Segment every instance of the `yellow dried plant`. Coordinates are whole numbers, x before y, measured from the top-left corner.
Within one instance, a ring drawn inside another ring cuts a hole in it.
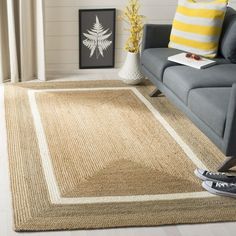
[[[125,21],[129,26],[129,29],[127,29],[130,33],[129,37],[125,45],[125,50],[129,51],[127,52],[138,53],[140,49],[140,44],[142,39],[143,31],[143,27],[144,23],[143,22],[144,16],[143,16],[139,14],[140,6],[139,0],[129,0],[128,4],[125,9],[121,17],[121,19]]]

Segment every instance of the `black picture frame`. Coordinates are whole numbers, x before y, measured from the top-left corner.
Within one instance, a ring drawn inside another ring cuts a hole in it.
[[[110,68],[114,68],[115,64],[115,49],[116,27],[116,8],[107,8],[105,9],[80,9],[79,12],[79,69],[89,69]],[[101,29],[103,29],[102,33],[100,33],[101,37],[106,39],[102,41],[102,46],[98,47],[95,39],[90,39],[93,38],[95,31],[100,32]],[[91,45],[96,45],[96,48],[94,50],[94,46]]]

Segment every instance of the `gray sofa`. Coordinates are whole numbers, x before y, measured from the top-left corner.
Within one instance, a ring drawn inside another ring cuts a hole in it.
[[[150,96],[157,96],[162,93],[173,103],[184,112],[203,133],[210,138],[215,145],[225,154],[226,160],[219,169],[219,171],[227,171],[236,164],[236,63],[236,34],[236,11],[228,7],[223,27],[218,56],[215,60],[218,61],[216,65],[206,69],[200,70],[170,62],[166,59],[170,56],[182,52],[178,50],[168,48],[169,37],[171,30],[171,25],[155,25],[149,24],[144,27],[144,36],[142,45],[141,62],[142,72],[157,88]]]

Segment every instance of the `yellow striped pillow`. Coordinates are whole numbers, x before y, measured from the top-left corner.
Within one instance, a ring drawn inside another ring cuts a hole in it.
[[[219,41],[225,14],[227,8],[228,0],[216,0],[212,2],[196,2],[193,0],[179,0],[177,9],[172,28],[169,45],[170,48],[174,48],[193,53],[204,56],[214,58],[217,54]]]

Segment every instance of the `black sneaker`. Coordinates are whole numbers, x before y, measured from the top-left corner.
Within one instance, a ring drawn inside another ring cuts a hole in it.
[[[236,183],[236,176],[233,176],[227,175],[224,173],[216,172],[216,173],[200,169],[196,169],[194,172],[197,177],[204,181],[210,180],[209,181],[221,182],[232,183]]]
[[[213,194],[224,196],[236,198],[236,183],[228,183],[218,182],[208,181],[204,181],[202,184],[203,188],[204,188],[209,192]]]

